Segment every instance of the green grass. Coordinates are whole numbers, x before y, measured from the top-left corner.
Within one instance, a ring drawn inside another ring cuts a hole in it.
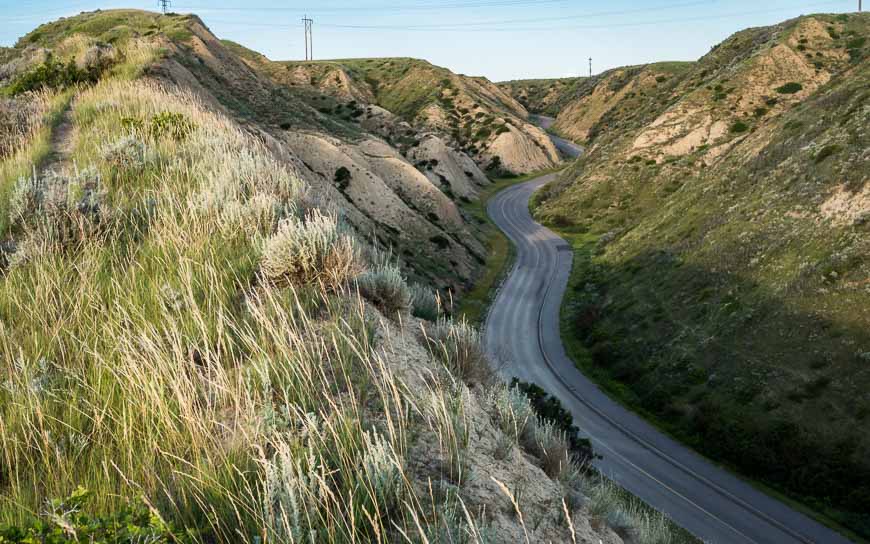
[[[14,155],[0,162],[0,233],[7,231],[9,227],[9,199],[12,189],[20,177],[31,175],[34,169],[38,170],[52,157],[52,151],[50,143],[52,134],[61,120],[64,111],[68,108],[75,91],[69,90],[51,95],[47,95],[45,99],[47,110],[43,121],[27,145],[22,148]]]
[[[90,12],[44,24],[21,38],[16,44],[16,48],[23,48],[30,45],[52,48],[76,34],[83,34],[105,43],[123,44],[131,38],[149,36],[160,32],[173,40],[184,41],[193,35],[188,28],[191,18],[183,15],[163,15],[147,11],[123,9]]]
[[[551,229],[568,242],[574,250],[574,265],[560,310],[560,321],[561,337],[567,353],[579,370],[605,390],[609,396],[627,408],[640,415],[658,429],[676,440],[686,443],[704,453],[704,449],[695,436],[688,434],[684,426],[651,409],[631,386],[627,385],[606,359],[597,351],[601,349],[600,344],[594,345],[577,333],[579,315],[595,300],[589,300],[588,284],[602,281],[602,263],[598,248],[600,235],[550,225]],[[866,538],[842,523],[842,513],[820,504],[811,507],[812,499],[796,497],[760,479],[747,478],[735,464],[711,458],[711,462],[719,464],[748,483],[819,522],[836,530],[857,542],[867,542]],[[594,328],[594,323],[590,320],[587,325]],[[588,319],[600,319],[599,315]]]

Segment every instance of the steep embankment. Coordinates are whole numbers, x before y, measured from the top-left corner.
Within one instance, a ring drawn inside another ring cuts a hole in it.
[[[468,157],[433,137],[394,122],[375,122],[390,116],[382,110],[346,105],[346,109],[323,107],[334,100],[330,96],[309,90],[304,93],[277,83],[265,73],[251,68],[237,48],[226,47],[196,17],[176,16],[162,22],[149,21],[136,12],[123,11],[58,21],[23,38],[17,46],[18,55],[5,66],[11,74],[42,63],[47,52],[46,44],[58,44],[57,58],[71,57],[75,48],[85,47],[82,36],[103,42],[120,37],[149,41],[164,51],[147,67],[148,75],[185,88],[210,105],[239,118],[274,151],[284,156],[325,203],[341,208],[354,228],[364,236],[375,238],[380,248],[392,247],[412,275],[442,289],[463,290],[476,272],[486,252],[460,214],[458,199],[473,199],[488,180]],[[433,254],[444,255],[445,259],[430,259]]]
[[[463,76],[421,60],[402,58],[358,59],[315,62],[286,62],[282,79],[295,85],[310,86],[333,95],[380,106],[416,126],[426,127],[474,159],[477,164],[493,175],[520,174],[552,167],[559,162],[559,154],[542,130],[528,122],[525,108],[497,86],[484,78]]]
[[[737,33],[694,64],[660,75],[655,65],[615,71],[559,113],[557,128],[586,142],[588,151],[541,199],[537,216],[573,235],[580,250],[565,316],[564,334],[587,346],[575,350],[584,366],[630,403],[651,413],[701,450],[786,491],[864,535],[870,534],[870,444],[866,430],[870,410],[868,358],[870,351],[870,253],[868,181],[870,174],[870,92],[870,15],[812,16]],[[626,84],[612,82],[631,74]]]
[[[589,82],[589,78],[577,77],[573,78],[513,80],[499,83],[497,85],[521,104],[530,112],[554,117],[565,107],[566,103],[578,96],[585,94],[583,90]]]
[[[431,286],[408,283],[394,257],[378,250],[379,242],[415,243],[444,269],[459,271],[464,253],[426,246],[428,234],[468,238],[451,202],[393,146],[338,116],[321,114],[300,97],[255,72],[215,39],[196,17],[123,10],[89,13],[43,25],[19,41],[1,71],[0,171],[0,541],[292,542],[445,541],[456,542],[579,541],[622,543],[620,535],[669,535],[664,518],[643,516],[608,483],[580,467],[589,450],[547,399],[495,381],[474,329],[446,318]],[[347,174],[327,172],[341,163]]]
[[[431,135],[423,134],[380,109],[351,102],[343,102],[323,93],[289,87],[275,77],[262,55],[257,64],[251,61],[253,54],[236,45],[226,46],[200,25],[195,25],[193,38],[179,49],[178,61],[169,60],[161,76],[195,88],[199,84],[217,97],[221,104],[248,119],[273,148],[289,150],[302,177],[317,190],[318,194],[341,208],[358,231],[376,237],[381,247],[391,247],[408,264],[415,275],[442,288],[461,289],[469,283],[485,254],[482,246],[470,232],[458,209],[458,199],[475,199],[479,189],[490,182],[465,154],[450,147]],[[444,255],[445,259],[431,259],[434,254]]]

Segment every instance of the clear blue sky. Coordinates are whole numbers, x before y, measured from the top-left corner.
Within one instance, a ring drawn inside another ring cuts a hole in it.
[[[766,25],[807,13],[856,11],[857,0],[497,0],[172,0],[172,11],[198,13],[217,36],[237,41],[278,61],[304,57],[302,19],[305,13],[314,19],[314,51],[316,58],[407,56],[422,58],[464,74],[485,76],[495,80],[535,77],[561,77],[586,73],[591,55],[594,73],[617,66],[667,60],[695,60],[733,32],[747,27]],[[8,45],[40,23],[84,11],[122,7],[157,10],[157,0],[0,0],[0,45]]]

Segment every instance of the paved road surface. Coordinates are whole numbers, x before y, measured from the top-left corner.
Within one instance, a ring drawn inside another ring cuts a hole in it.
[[[550,138],[558,150],[565,156],[569,158],[576,158],[583,150],[583,148],[575,143],[560,137],[550,134]],[[549,129],[555,121],[555,118],[533,114],[529,116],[529,120],[545,129]]]
[[[577,425],[589,435],[597,452],[605,456],[597,464],[601,470],[631,492],[668,515],[680,525],[707,542],[775,544],[802,543],[847,544],[846,539],[759,491],[667,437],[609,398],[576,369],[565,353],[559,334],[559,310],[571,268],[573,255],[566,243],[552,232],[533,221],[528,208],[529,199],[533,192],[553,179],[553,174],[505,189],[488,203],[488,214],[517,246],[517,257],[512,270],[496,297],[485,326],[485,340],[488,354],[501,365],[502,374],[536,383],[558,397],[573,414]]]

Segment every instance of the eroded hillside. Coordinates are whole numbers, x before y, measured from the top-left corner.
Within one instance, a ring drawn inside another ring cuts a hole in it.
[[[472,327],[447,317],[433,287],[461,278],[473,255],[473,242],[451,197],[375,128],[310,106],[321,94],[300,95],[251,69],[193,17],[122,10],[89,13],[41,26],[2,54],[0,129],[0,541],[296,542],[620,542],[624,539],[670,540],[672,529],[662,516],[651,516],[586,467],[591,451],[560,414],[553,416],[553,399],[533,397],[496,379]],[[434,168],[433,154],[470,170],[464,185],[451,185],[471,199],[485,179],[444,142],[427,138],[416,152]],[[424,280],[410,284],[399,257]],[[404,244],[431,257],[427,265]]]
[[[380,106],[416,126],[426,127],[469,156],[483,169],[493,175],[521,174],[553,167],[560,161],[558,152],[542,130],[528,122],[525,108],[496,85],[483,78],[462,76],[420,60],[401,58],[355,59],[313,62],[283,62],[284,70],[275,76],[292,85],[310,86],[343,99]]]
[[[560,111],[556,128],[587,144],[587,152],[541,199],[536,215],[572,236],[578,249],[571,299],[566,308],[565,333],[587,346],[577,351],[582,364],[630,403],[648,411],[702,451],[793,494],[855,530],[869,535],[870,443],[865,432],[870,414],[870,309],[870,199],[870,63],[870,16],[854,14],[810,16],[735,34],[696,63],[666,70],[656,65],[613,71]]]
[[[60,44],[83,39],[111,39],[115,34],[131,35],[154,44],[162,53],[146,68],[149,76],[188,89],[210,105],[238,118],[316,190],[319,198],[340,209],[360,235],[377,238],[378,246],[396,251],[412,274],[443,289],[462,290],[470,281],[486,253],[459,213],[460,199],[475,199],[478,189],[490,182],[468,157],[434,137],[391,121],[389,114],[371,107],[364,114],[334,112],[326,113],[321,104],[333,100],[323,93],[295,92],[248,66],[238,54],[238,48],[229,49],[195,18],[178,16],[162,26],[135,15],[137,28],[124,24],[99,26],[73,19],[51,24],[22,39],[18,46],[20,53],[8,67],[19,71],[42,63],[46,43]],[[391,129],[402,136],[410,154],[385,126],[389,123]],[[430,259],[430,255],[444,255],[443,259]],[[127,16],[126,11],[112,22]],[[70,55],[61,50],[56,56]]]
[[[531,113],[542,114],[554,117],[565,107],[566,103],[585,93],[583,89],[590,83],[588,78],[575,77],[575,78],[514,80],[498,83],[499,87],[512,96]]]

